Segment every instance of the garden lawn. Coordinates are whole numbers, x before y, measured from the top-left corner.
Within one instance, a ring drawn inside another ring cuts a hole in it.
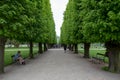
[[[21,51],[21,54],[23,58],[27,58],[29,55],[29,48],[25,47],[27,48],[5,48],[5,56],[4,60],[5,62],[5,66],[12,64],[12,60],[11,56],[17,53],[18,50]],[[34,47],[33,49],[33,53],[36,54],[38,51],[37,47]]]
[[[94,56],[96,56],[97,52],[98,53],[106,54],[105,53],[106,50],[104,48],[100,49],[96,48],[91,48],[90,51],[90,58]],[[84,54],[84,49],[79,49],[79,52],[82,54]],[[108,58],[107,59],[106,57],[105,62],[108,62]]]

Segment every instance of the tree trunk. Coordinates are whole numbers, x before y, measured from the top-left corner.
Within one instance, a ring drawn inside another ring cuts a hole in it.
[[[50,49],[51,48],[57,48],[57,44],[48,44],[48,48]]]
[[[42,48],[42,43],[40,43],[38,44],[39,50],[38,52],[40,53],[43,53]]]
[[[74,45],[72,43],[71,47],[71,51],[75,50],[74,49]]]
[[[115,61],[117,63],[115,65],[117,66],[115,68],[117,73],[120,73],[120,50],[119,53],[115,56],[117,57]]]
[[[44,51],[47,51],[47,46],[45,42],[44,45]]]
[[[106,42],[105,45],[105,46],[109,52],[108,56],[109,60],[109,66],[108,67],[109,71],[114,72],[120,73],[120,43],[116,43],[115,41],[108,41],[110,42]]]
[[[72,51],[72,45],[70,43],[68,47],[69,49],[70,50]]]
[[[30,42],[30,51],[29,56],[32,60],[33,56],[34,58],[33,53],[33,44],[31,40]]]
[[[49,50],[52,46],[52,44],[48,44],[48,48]]]
[[[120,51],[117,49],[111,49],[110,53],[109,54],[109,65],[108,69],[109,67],[109,71],[114,72],[115,72],[119,73],[120,71]]]
[[[90,57],[89,54],[90,43],[84,43],[84,58],[89,58]]]
[[[0,38],[0,73],[4,73],[4,52],[6,39],[1,37]]]
[[[71,50],[71,44],[69,44],[68,47],[69,50]]]
[[[73,45],[75,46],[75,53],[78,53],[78,45],[77,44]]]

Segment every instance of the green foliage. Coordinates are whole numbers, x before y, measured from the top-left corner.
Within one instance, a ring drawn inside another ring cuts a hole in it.
[[[50,1],[48,0],[16,0],[9,0],[5,1],[0,1],[0,33],[1,36],[5,36],[6,37],[15,39],[23,42],[27,42],[31,41],[36,42],[46,42],[55,43],[56,37],[55,29],[55,25],[54,22],[53,17],[50,6]]]
[[[76,41],[78,40],[74,38],[76,32],[75,31],[76,27],[75,20],[75,14],[76,16],[75,8],[74,3],[75,5],[74,0],[70,0],[68,4],[65,12],[64,13],[64,21],[62,25],[61,32],[61,39],[60,37],[61,41],[60,39],[61,43],[65,44],[74,43],[78,42]]]
[[[119,12],[120,5],[120,1],[118,0],[96,0],[69,0],[69,2],[67,6],[66,10],[64,14],[64,21],[62,27],[66,27],[61,29],[62,30],[61,37],[61,42],[65,41],[65,43],[74,43],[92,42],[92,43],[97,42],[105,42],[110,41],[110,40],[119,42],[120,38],[119,36],[120,34],[120,15],[120,10]]]
[[[101,68],[105,71],[109,71],[109,70],[108,66],[106,66]]]
[[[100,0],[98,1],[92,0],[87,2],[89,3],[85,5],[87,6],[83,5],[83,7],[82,8],[89,11],[86,12],[86,14],[84,14],[84,18],[82,19],[84,19],[83,24],[84,35],[87,39],[89,37],[91,42],[106,42],[112,40],[119,41],[119,39],[120,39],[118,35],[120,34],[119,31],[119,25],[120,17],[118,17],[120,12],[118,9],[120,7],[119,3],[120,4],[119,0],[115,1],[117,0],[112,1],[110,0]],[[84,4],[84,1],[88,1],[86,0],[85,0],[80,4]]]
[[[11,1],[13,2],[7,1],[1,1],[0,6],[0,13],[1,11],[0,16],[0,34],[1,36],[10,37],[15,37],[16,35],[16,31],[19,33],[21,33],[20,28],[22,30],[24,26],[22,24],[22,20],[20,23],[21,17],[22,12],[23,14],[23,8],[21,4],[17,1]]]
[[[37,40],[44,43],[52,43],[50,44],[55,43],[56,43],[56,38],[55,25],[53,17],[51,10],[51,8],[50,1],[48,0],[41,0],[41,5],[40,18],[39,17],[40,21],[38,24],[40,24],[41,28],[40,27],[41,33],[39,33],[39,38],[38,36]],[[37,5],[40,6],[39,4]],[[37,1],[39,2],[39,0]]]

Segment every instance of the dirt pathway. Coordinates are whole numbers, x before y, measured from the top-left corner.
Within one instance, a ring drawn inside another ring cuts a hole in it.
[[[0,75],[0,80],[120,80],[120,74],[117,74],[104,71],[99,68],[97,64],[93,64],[87,60],[79,56],[80,55],[72,54],[71,52],[67,51],[67,53],[63,53],[65,52],[61,49],[53,49],[49,50],[43,54],[38,56],[34,59],[32,60],[28,60],[26,65],[18,65],[16,64],[6,67],[5,72],[4,74]]]

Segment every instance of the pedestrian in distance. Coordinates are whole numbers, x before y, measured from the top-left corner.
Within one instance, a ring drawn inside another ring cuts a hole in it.
[[[64,51],[66,54],[67,47],[66,43],[65,45],[64,43]]]

